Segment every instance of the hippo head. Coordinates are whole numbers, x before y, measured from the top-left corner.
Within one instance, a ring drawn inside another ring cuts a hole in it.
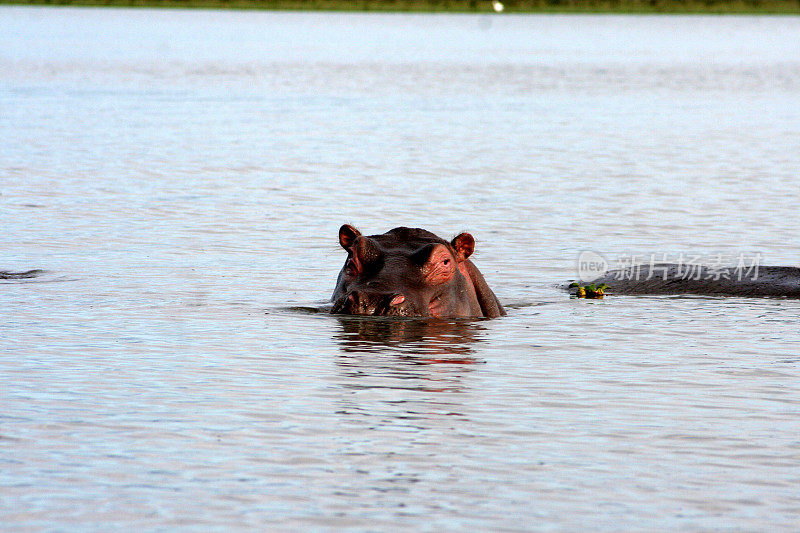
[[[339,242],[349,255],[339,275],[332,299],[334,313],[361,315],[461,317],[500,316],[504,311],[476,268],[468,259],[474,249],[475,241],[469,233],[462,233],[449,242],[423,229],[399,227],[381,235],[365,236],[352,226],[343,224],[339,232]]]

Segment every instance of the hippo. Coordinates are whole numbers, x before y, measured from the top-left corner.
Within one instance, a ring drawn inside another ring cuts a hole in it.
[[[339,244],[348,252],[348,257],[339,275],[331,300],[333,304],[331,312],[336,314],[414,317],[469,318],[505,316],[506,312],[476,266],[469,259],[474,250],[475,240],[469,233],[461,233],[449,242],[428,231],[419,228],[397,227],[381,235],[364,236],[353,226],[345,224],[339,229]]]
[[[607,285],[606,294],[638,295],[695,295],[718,296],[800,298],[800,268],[784,266],[759,266],[757,270],[741,275],[705,266],[699,266],[688,273],[685,265],[669,264],[646,264],[639,267],[610,271],[589,282],[598,286],[602,284]]]
[[[32,278],[36,277],[45,271],[38,269],[28,270],[29,271],[20,272],[0,271],[0,279],[25,279]]]

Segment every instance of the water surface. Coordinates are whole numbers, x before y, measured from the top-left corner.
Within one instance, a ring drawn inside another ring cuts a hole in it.
[[[666,297],[571,300],[555,286],[575,276],[575,258],[587,248],[607,254],[761,254],[767,264],[798,265],[798,170],[800,166],[800,18],[785,17],[506,16],[282,13],[1,7],[0,23],[0,270],[47,270],[34,279],[0,280],[1,522],[12,529],[319,528],[458,530],[632,530],[697,529],[793,530],[800,519],[800,366],[797,301]],[[475,261],[509,311],[509,317],[491,321],[393,321],[338,318],[312,311],[327,300],[344,257],[336,232],[345,221],[373,234],[401,225],[425,227],[447,238],[467,229],[477,238]]]

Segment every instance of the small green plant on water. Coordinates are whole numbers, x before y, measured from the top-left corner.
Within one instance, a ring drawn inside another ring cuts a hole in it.
[[[597,299],[602,299],[604,296],[604,291],[608,288],[607,284],[603,283],[599,285],[592,284],[584,286],[577,282],[573,282],[568,286],[572,295],[578,298]]]

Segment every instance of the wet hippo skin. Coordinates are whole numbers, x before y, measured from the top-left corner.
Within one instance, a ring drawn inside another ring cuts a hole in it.
[[[381,235],[363,236],[354,226],[344,225],[339,229],[339,244],[347,251],[348,257],[340,273],[331,299],[333,313],[357,315],[459,317],[485,317],[492,318],[505,315],[505,310],[485,281],[479,270],[469,259],[475,248],[475,239],[468,233],[461,233],[449,242],[424,229],[401,227],[395,228]]]
[[[36,277],[44,272],[43,270],[35,269],[22,272],[18,272],[0,271],[0,279],[23,279],[32,278]]]
[[[694,295],[756,297],[777,297],[800,298],[800,268],[781,266],[759,266],[757,270],[753,270],[739,274],[733,271],[721,276],[719,270],[713,270],[708,267],[700,267],[687,274],[686,267],[674,264],[657,264],[652,266],[643,264],[638,271],[626,270],[617,270],[608,272],[591,282],[597,285],[604,283],[609,287],[604,291],[608,294],[653,295],[677,295],[681,294]]]

